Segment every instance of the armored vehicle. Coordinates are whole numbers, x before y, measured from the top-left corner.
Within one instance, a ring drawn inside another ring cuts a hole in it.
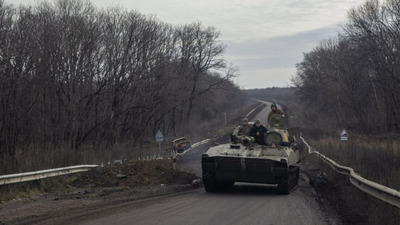
[[[299,175],[299,167],[297,164],[300,160],[295,138],[290,136],[285,125],[285,119],[280,115],[273,115],[270,119],[269,124],[267,127],[268,131],[264,138],[266,145],[261,145],[254,142],[254,137],[248,136],[237,136],[238,130],[240,126],[235,128],[232,134],[231,143],[221,144],[210,148],[202,154],[202,176],[204,187],[207,192],[214,192],[223,190],[234,185],[234,182],[242,182],[272,184],[277,184],[278,191],[282,194],[288,194],[298,185]]]

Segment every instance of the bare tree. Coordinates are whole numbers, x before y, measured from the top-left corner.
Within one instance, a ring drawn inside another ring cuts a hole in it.
[[[398,5],[399,1],[387,1],[384,5],[375,0],[371,0],[356,9],[352,9],[349,13],[349,21],[345,28],[336,41],[323,42],[310,53],[306,53],[303,62],[298,64],[298,75],[293,80],[304,100],[330,115],[336,115],[337,122],[365,132],[387,131],[399,131],[399,80],[399,42],[400,38]]]
[[[225,63],[222,56],[226,46],[218,41],[219,34],[212,26],[205,29],[202,27],[201,23],[195,23],[193,24],[178,28],[177,33],[179,42],[181,71],[182,75],[188,77],[190,86],[189,104],[186,119],[189,120],[193,105],[193,101],[198,93],[203,91],[201,90],[197,90],[199,81],[201,80],[201,77],[205,75],[208,70],[218,70],[226,67]]]
[[[163,128],[167,135],[181,135],[189,130],[190,122],[216,116],[225,108],[236,107],[229,99],[234,98],[243,99],[241,91],[229,80],[238,72],[232,67],[226,67],[223,55],[225,47],[218,39],[219,33],[212,27],[205,28],[198,23],[177,27],[161,22],[157,18],[143,15],[136,11],[128,11],[118,8],[98,10],[89,1],[71,0],[56,0],[51,3],[43,1],[32,7],[6,5],[0,0],[0,80],[0,154],[5,163],[15,162],[16,169],[20,157],[41,151],[32,166],[43,167],[69,165],[80,160],[78,156],[85,149],[96,150],[105,147],[111,147],[122,141],[128,141],[135,145],[148,142],[157,129]],[[42,152],[48,153],[48,159]]]

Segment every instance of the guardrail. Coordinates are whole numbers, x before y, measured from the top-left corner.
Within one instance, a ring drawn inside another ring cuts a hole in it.
[[[303,142],[308,148],[308,153],[317,155],[318,157],[332,168],[337,172],[344,175],[348,176],[352,184],[361,190],[383,201],[399,208],[400,208],[400,192],[369,180],[362,177],[354,172],[353,168],[342,166],[331,159],[320,153],[312,148],[305,140],[301,135],[300,137]]]
[[[258,113],[263,106],[265,106],[265,104],[263,103],[257,106],[248,113],[246,115],[247,118],[254,116],[251,114],[255,114]]]
[[[92,168],[98,167],[98,165],[81,165],[77,166],[74,166],[44,170],[14,174],[4,175],[0,175],[0,185],[2,185],[22,182],[36,180],[63,175],[64,175],[87,171]]]

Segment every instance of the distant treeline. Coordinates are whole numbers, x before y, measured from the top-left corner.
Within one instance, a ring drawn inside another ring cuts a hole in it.
[[[119,8],[99,9],[94,7],[91,2],[78,0],[57,0],[51,3],[44,2],[31,6],[15,6],[0,0],[0,157],[6,162],[13,159],[19,151],[27,151],[31,148],[49,146],[55,149],[66,148],[77,150],[84,145],[90,145],[94,150],[100,146],[110,146],[122,140],[129,140],[138,144],[149,138],[153,139],[158,129],[162,130],[165,136],[181,135],[192,130],[191,126],[203,120],[218,117],[236,106],[238,102],[246,102],[247,96],[229,79],[237,74],[235,69],[226,65],[223,55],[226,47],[219,40],[219,33],[212,27],[204,27],[199,23],[177,26],[172,26],[149,16],[145,16],[135,11],[127,11]]]
[[[296,98],[296,89],[293,87],[282,88],[278,87],[271,87],[273,88],[257,89],[252,89],[246,90],[246,92],[250,98],[258,99],[267,101],[278,102],[281,104],[286,104],[292,102],[298,102],[299,98]]]
[[[319,46],[304,55],[304,60],[297,65],[298,75],[292,79],[298,90],[298,95],[307,105],[308,114],[314,113],[318,117],[322,116],[337,124],[366,133],[387,132],[400,132],[400,0],[388,0],[381,2],[377,0],[368,0],[362,5],[349,11],[348,16],[348,21],[341,33],[335,38],[321,42]]]

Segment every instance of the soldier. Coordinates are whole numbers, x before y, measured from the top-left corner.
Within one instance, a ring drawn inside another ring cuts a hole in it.
[[[255,142],[258,144],[262,145],[266,145],[264,138],[266,133],[267,133],[267,129],[262,125],[260,120],[258,119],[257,119],[250,132],[250,136],[253,136],[255,138]]]
[[[241,136],[243,135],[248,136],[252,127],[248,124],[248,119],[246,118],[244,118],[242,122],[242,126],[239,128],[238,135]]]
[[[271,110],[268,115],[267,123],[270,124],[269,119],[270,121],[271,116],[274,114],[278,114],[282,116],[284,119],[285,115],[284,112],[280,109],[278,109],[275,103],[272,103],[271,106]]]

